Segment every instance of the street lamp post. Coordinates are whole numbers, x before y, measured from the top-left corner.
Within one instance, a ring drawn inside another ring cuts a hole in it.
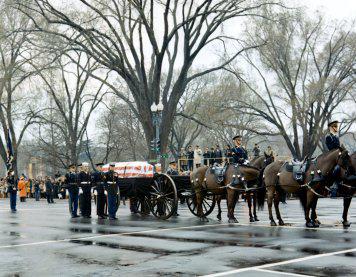
[[[162,112],[164,107],[162,103],[160,102],[156,105],[155,101],[151,106],[151,110],[153,118],[153,124],[155,128],[155,138],[153,142],[151,142],[151,146],[153,146],[155,152],[157,157],[157,162],[160,161],[161,156],[160,141],[160,127],[162,120]]]

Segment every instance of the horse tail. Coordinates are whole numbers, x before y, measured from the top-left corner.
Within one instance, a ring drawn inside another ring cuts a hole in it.
[[[259,210],[263,210],[264,208],[265,199],[266,195],[266,189],[264,181],[264,176],[263,178],[265,168],[264,168],[260,171],[259,180],[259,188],[257,192],[257,200],[258,208]]]
[[[305,211],[307,204],[307,189],[304,187],[302,188],[298,191],[297,196],[299,198],[301,206],[302,206],[304,211]]]

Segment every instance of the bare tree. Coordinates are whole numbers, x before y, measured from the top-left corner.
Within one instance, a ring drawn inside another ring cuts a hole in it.
[[[70,163],[78,163],[78,154],[84,151],[83,146],[84,137],[90,120],[93,113],[108,92],[108,90],[103,83],[93,83],[89,73],[98,70],[98,64],[92,59],[87,57],[83,52],[71,51],[55,59],[54,64],[57,68],[38,73],[42,80],[45,93],[48,98],[50,103],[43,103],[47,107],[38,117],[40,121],[39,128],[39,138],[45,149],[51,149],[49,155],[60,161],[64,167]],[[74,65],[71,61],[73,59],[77,61]],[[30,64],[36,69],[36,64]]]
[[[143,129],[138,119],[129,107],[125,103],[114,101],[110,99],[111,104],[107,106],[108,109],[102,113],[97,125],[97,127],[100,131],[98,146],[100,153],[97,153],[96,158],[104,162],[112,161],[139,160],[144,160],[148,152],[147,146],[145,142]]]
[[[230,66],[227,70],[234,74],[242,84],[254,95],[255,101],[250,102],[239,99],[236,103],[237,108],[247,109],[249,114],[260,117],[270,123],[274,127],[274,131],[281,134],[293,156],[300,159],[308,155],[312,155],[322,138],[326,123],[346,103],[349,92],[355,89],[355,59],[356,55],[355,36],[352,27],[347,30],[346,25],[327,26],[321,16],[313,20],[306,18],[303,12],[284,12],[268,12],[267,17],[276,19],[276,22],[260,19],[254,20],[253,24],[249,24],[249,30],[254,30],[247,35],[251,45],[265,41],[269,42],[256,50],[257,58],[252,57],[252,52],[244,56],[250,67],[249,74],[241,77],[241,69]],[[256,80],[248,77],[252,72],[258,76]]]
[[[35,122],[36,115],[38,111],[35,104],[37,95],[36,91],[32,91],[31,80],[36,73],[28,67],[28,61],[38,59],[39,53],[32,50],[28,41],[34,38],[27,30],[33,27],[30,19],[18,11],[9,7],[7,0],[0,4],[0,120],[5,140],[0,137],[0,154],[3,161],[6,161],[6,139],[9,135],[11,139],[14,154],[13,167],[17,174],[17,163],[18,149],[29,126]],[[22,32],[18,32],[21,28]]]
[[[153,102],[158,102],[161,98],[164,105],[163,118],[161,126],[161,146],[164,153],[168,144],[168,139],[179,100],[183,94],[189,82],[196,78],[221,69],[233,60],[246,49],[257,46],[243,47],[240,42],[235,36],[224,33],[222,26],[227,21],[241,17],[257,15],[262,7],[275,3],[274,1],[218,0],[170,0],[166,1],[154,0],[77,0],[72,3],[78,6],[75,12],[71,12],[49,0],[16,0],[16,7],[30,17],[38,30],[54,34],[69,42],[73,47],[84,52],[110,71],[114,72],[126,83],[132,94],[134,101],[133,103],[110,83],[97,76],[92,77],[99,79],[116,92],[117,96],[126,101],[141,123],[145,133],[147,146],[154,137],[154,129],[150,107]],[[229,58],[221,64],[192,73],[192,67],[200,53],[209,47],[226,49],[227,44],[234,45],[235,52],[226,54]],[[46,24],[42,24],[34,17],[38,15],[45,19]],[[47,26],[60,26],[56,32]],[[173,71],[180,72],[174,79]]]

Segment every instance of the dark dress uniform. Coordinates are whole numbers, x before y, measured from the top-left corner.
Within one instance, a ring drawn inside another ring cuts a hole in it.
[[[91,216],[91,174],[88,172],[81,171],[79,174],[79,185],[81,188],[82,192],[79,197],[80,208],[81,214],[83,217],[90,218]]]
[[[10,203],[10,207],[12,212],[16,212],[16,206],[17,188],[17,181],[14,175],[9,175],[7,178],[7,192],[9,193]]]
[[[111,170],[110,170],[105,174],[106,184],[107,182],[108,202],[108,209],[109,219],[116,219],[116,213],[118,208],[119,200],[118,193],[119,195],[118,178],[116,175],[115,171]]]
[[[335,180],[332,186],[330,187],[331,191],[331,197],[336,197],[337,195],[337,191],[341,182],[339,175],[340,175],[340,170],[341,170],[339,165],[336,165],[333,170],[332,175],[332,176],[334,179]],[[331,133],[330,133],[326,136],[325,141],[325,143],[329,151],[340,148],[340,142],[339,137]]]
[[[239,164],[243,164],[247,159],[248,161],[248,156],[246,150],[242,147],[241,146],[239,147],[236,146],[231,149],[232,153],[233,163]]]
[[[53,185],[51,181],[50,180],[46,180],[45,184],[46,194],[47,201],[50,205],[50,203],[54,203],[53,198]]]
[[[105,208],[107,201],[106,202],[105,185],[105,174],[102,172],[98,171],[94,171],[91,176],[92,182],[93,186],[94,184],[94,189],[97,193],[97,204],[96,202],[97,208],[97,215],[101,218],[105,218]]]
[[[330,133],[326,136],[325,141],[325,143],[329,151],[340,148],[340,142],[339,137],[331,133]]]
[[[219,164],[223,163],[222,162],[222,150],[221,152],[220,148],[216,148],[215,153],[215,162]]]
[[[78,177],[76,173],[72,172],[68,172],[65,176],[65,186],[68,190],[69,196],[68,203],[69,201],[69,211],[72,217],[78,217],[77,213],[78,207],[79,188],[78,185]]]

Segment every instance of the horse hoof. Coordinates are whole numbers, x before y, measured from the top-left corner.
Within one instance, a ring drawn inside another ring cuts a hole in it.
[[[229,223],[238,223],[238,220],[235,218],[231,218],[233,219],[229,219],[228,222]]]
[[[221,216],[218,215],[217,218],[220,222],[222,220]]]
[[[285,226],[285,224],[283,220],[279,220],[279,225],[281,226]]]
[[[273,220],[270,222],[271,227],[272,226],[277,226],[276,222]]]
[[[254,221],[259,221],[259,220],[256,215],[254,218]]]
[[[319,225],[321,225],[321,223],[317,218],[314,222]]]
[[[209,220],[205,217],[201,217],[200,220],[202,222],[209,222]]]
[[[306,225],[306,227],[311,228],[315,228],[315,226],[314,222],[307,222]]]
[[[350,222],[346,220],[347,221],[343,221],[342,223],[344,227],[350,227],[351,223]]]
[[[250,217],[249,221],[252,222],[254,222],[255,221],[253,217]]]

